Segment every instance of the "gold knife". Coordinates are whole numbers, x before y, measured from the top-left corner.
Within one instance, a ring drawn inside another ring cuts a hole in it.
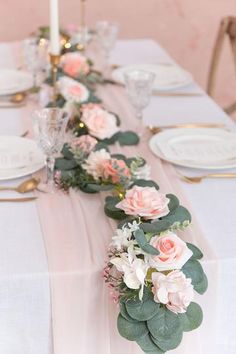
[[[186,97],[191,96],[189,97],[194,96],[202,96],[206,94],[203,92],[163,92],[153,91],[153,95],[157,96],[166,97]]]
[[[176,124],[160,126],[148,126],[148,129],[153,133],[157,133],[165,129],[184,128],[225,128],[225,124],[221,123],[184,123],[180,124]]]
[[[0,199],[0,203],[3,202],[26,202],[33,201],[37,199],[37,197],[26,197],[24,198],[2,198]]]

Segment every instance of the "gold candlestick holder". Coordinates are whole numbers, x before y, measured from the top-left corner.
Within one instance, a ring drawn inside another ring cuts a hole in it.
[[[51,72],[52,84],[53,88],[53,92],[52,101],[54,106],[56,106],[57,94],[58,94],[57,89],[57,79],[58,69],[60,61],[61,56],[59,55],[61,54],[56,55],[54,54],[50,54]]]

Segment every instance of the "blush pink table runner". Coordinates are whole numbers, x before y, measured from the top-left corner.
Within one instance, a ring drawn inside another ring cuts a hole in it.
[[[137,345],[120,337],[116,328],[116,321],[118,310],[117,305],[113,304],[108,291],[102,277],[102,271],[107,255],[107,248],[116,227],[115,222],[108,218],[103,212],[104,200],[104,194],[89,195],[78,191],[71,190],[68,196],[60,192],[56,195],[38,194],[37,206],[48,259],[51,293],[52,338],[54,354],[141,354],[142,352]],[[172,353],[179,354],[201,354],[214,352],[214,318],[217,305],[217,265],[216,258],[204,234],[199,228],[193,214],[193,225],[179,235],[188,242],[193,242],[203,250],[205,256],[203,264],[210,281],[208,293],[201,297],[196,295],[197,301],[201,303],[204,310],[204,322],[201,328],[191,333],[185,333],[181,346]],[[191,207],[182,192],[174,168],[170,165],[153,156],[148,147],[146,132],[142,141],[137,147],[111,147],[111,151],[123,153],[129,156],[143,156],[151,167],[151,176],[160,186],[162,192],[173,193],[177,195],[183,205],[189,208],[192,213]],[[136,124],[135,119],[123,88],[108,86],[99,89],[99,94],[108,108],[119,114],[122,122],[121,130],[133,129]],[[33,105],[27,105],[22,122],[24,128],[31,129],[30,120],[30,113],[36,107]],[[201,342],[202,334],[207,332],[208,341]]]

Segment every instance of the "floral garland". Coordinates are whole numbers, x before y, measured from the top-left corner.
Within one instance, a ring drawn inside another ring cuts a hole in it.
[[[77,53],[69,53],[64,58],[62,64],[62,74],[59,80],[60,95],[57,102],[59,106],[68,108],[72,103],[76,113],[70,124],[77,137],[63,147],[62,156],[56,160],[55,180],[59,188],[66,191],[70,188],[78,188],[87,193],[96,193],[102,191],[112,191],[111,195],[106,197],[104,209],[106,215],[118,221],[118,225],[109,248],[108,259],[104,272],[104,277],[114,302],[119,303],[120,312],[118,317],[117,324],[120,335],[128,340],[136,342],[146,354],[162,354],[179,346],[184,332],[192,331],[201,325],[203,314],[200,306],[194,302],[194,291],[202,295],[208,287],[207,278],[199,261],[204,255],[195,245],[183,241],[177,234],[191,224],[191,216],[187,209],[180,205],[177,197],[171,194],[162,194],[157,184],[149,178],[149,167],[142,158],[127,158],[123,155],[110,154],[107,145],[118,140],[121,144],[138,143],[131,131],[123,140],[118,129],[119,119],[114,113],[108,112],[98,103],[99,99],[94,94],[94,87],[91,92],[85,84],[92,64]]]

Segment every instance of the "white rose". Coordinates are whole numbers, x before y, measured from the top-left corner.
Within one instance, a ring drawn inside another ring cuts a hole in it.
[[[109,160],[111,157],[109,153],[104,149],[102,149],[97,151],[91,152],[87,159],[86,163],[81,166],[86,170],[86,172],[89,174],[93,176],[95,180],[98,180],[103,174],[103,165],[104,161]]]

